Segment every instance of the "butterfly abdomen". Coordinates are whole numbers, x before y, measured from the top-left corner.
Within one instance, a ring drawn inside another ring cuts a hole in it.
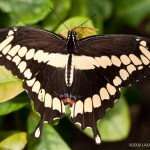
[[[65,79],[66,77],[65,82],[66,80],[66,84],[69,88],[72,84],[73,82],[73,69],[74,71],[72,59],[72,54],[70,54],[68,58],[68,61],[66,67],[66,74]]]

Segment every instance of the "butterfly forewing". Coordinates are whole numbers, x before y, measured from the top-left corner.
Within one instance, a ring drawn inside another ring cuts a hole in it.
[[[149,75],[150,55],[149,49],[150,45],[150,40],[145,38],[127,35],[117,35],[95,36],[90,37],[79,40],[76,40],[75,34],[70,34],[73,31],[69,31],[70,37],[69,35],[67,39],[65,39],[53,33],[43,30],[26,27],[15,27],[11,28],[0,30],[0,64],[5,66],[7,69],[11,70],[13,74],[24,80],[23,83],[23,87],[28,91],[29,98],[33,100],[36,110],[41,114],[41,120],[37,127],[35,134],[35,138],[40,136],[43,122],[53,123],[54,119],[63,117],[65,113],[65,105],[70,104],[72,122],[80,124],[81,128],[91,127],[93,131],[96,143],[101,143],[99,132],[96,126],[99,119],[103,118],[106,110],[114,105],[114,101],[119,98],[120,94],[119,89],[123,86],[127,86],[135,83],[142,78]]]

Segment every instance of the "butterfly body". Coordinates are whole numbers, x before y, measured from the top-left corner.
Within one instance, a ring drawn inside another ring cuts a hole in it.
[[[84,129],[88,127],[92,128],[95,140],[98,145],[101,141],[100,136],[96,126],[99,119],[102,119],[107,109],[113,107],[114,101],[120,97],[120,88],[133,84],[150,74],[149,66],[150,68],[150,40],[146,38],[132,35],[115,35],[93,36],[77,40],[75,31],[73,30],[69,31],[67,39],[48,31],[26,27],[13,27],[0,30],[0,65],[3,65],[19,78],[23,80],[23,86],[27,91],[30,99],[33,100],[35,108],[41,116],[41,120],[36,129],[35,137],[39,137],[41,134],[42,126],[44,122],[51,123],[57,118],[62,118],[65,114],[65,105],[70,104],[72,122],[80,124],[81,128]]]

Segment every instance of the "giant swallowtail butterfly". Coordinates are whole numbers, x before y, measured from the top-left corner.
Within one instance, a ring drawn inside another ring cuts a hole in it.
[[[97,121],[103,117],[107,109],[113,107],[115,100],[119,98],[120,93],[119,88],[133,84],[138,80],[150,74],[149,66],[150,68],[150,40],[146,38],[129,35],[115,35],[93,36],[77,40],[76,37],[76,33],[74,30],[68,31],[68,37],[66,39],[54,33],[38,29],[27,27],[13,27],[0,30],[0,65],[3,65],[15,75],[19,78],[23,80],[23,86],[27,91],[30,99],[33,99],[35,108],[41,115],[41,120],[36,129],[35,137],[39,137],[42,129],[42,125],[44,122],[53,123],[54,119],[64,117],[65,113],[65,106],[70,103],[71,115],[71,119],[73,123],[79,123],[82,129],[88,127],[92,128],[96,143],[100,143],[101,141],[100,135],[97,128]]]

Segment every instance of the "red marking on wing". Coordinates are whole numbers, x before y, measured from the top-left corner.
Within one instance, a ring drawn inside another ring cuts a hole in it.
[[[65,104],[66,103],[68,103],[68,98],[63,98],[61,101]]]
[[[70,102],[71,106],[75,103],[74,100],[71,99]]]
[[[68,98],[64,98],[60,100],[65,104],[63,105],[67,105],[69,103],[71,106],[75,103],[73,99],[68,100],[70,99]]]

